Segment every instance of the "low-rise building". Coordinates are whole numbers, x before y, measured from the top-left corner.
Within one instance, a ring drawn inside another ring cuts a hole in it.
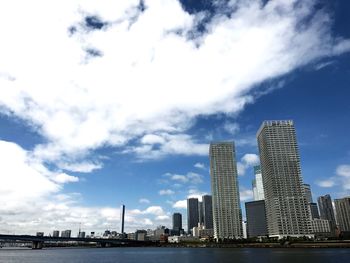
[[[329,237],[331,234],[331,229],[329,220],[314,218],[316,219],[311,220],[311,224],[312,232],[316,237],[321,237],[319,236],[325,237]]]
[[[214,237],[214,229],[199,229],[199,237],[202,238],[210,238]]]
[[[174,243],[189,242],[197,241],[200,240],[196,237],[192,236],[169,236],[168,238],[168,242],[170,243]]]
[[[146,241],[147,239],[147,231],[145,230],[137,230],[135,233],[135,239],[139,241]]]

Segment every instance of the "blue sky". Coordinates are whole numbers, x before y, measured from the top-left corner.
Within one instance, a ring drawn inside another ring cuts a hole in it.
[[[108,228],[119,230],[119,206],[124,203],[127,209],[127,231],[164,225],[171,226],[171,214],[176,211],[183,213],[185,226],[185,201],[188,196],[199,196],[210,191],[208,145],[212,140],[235,140],[242,205],[252,198],[251,183],[254,165],[258,163],[258,152],[255,134],[263,120],[290,119],[295,121],[304,181],[311,184],[314,198],[329,193],[336,199],[350,194],[350,143],[347,132],[350,128],[350,53],[349,4],[347,0],[329,1],[224,1],[127,1],[128,3],[64,1],[51,5],[39,0],[34,4],[18,0],[0,4],[0,32],[2,38],[0,57],[0,152],[2,163],[0,167],[0,232],[32,233],[57,229],[78,229],[79,222],[86,231],[102,231]]]

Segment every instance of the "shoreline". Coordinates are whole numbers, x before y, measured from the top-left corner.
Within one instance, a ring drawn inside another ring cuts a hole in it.
[[[280,248],[335,248],[350,248],[350,242],[329,242],[325,243],[292,243],[288,244],[270,243],[258,243],[236,244],[218,244],[214,243],[204,244],[185,244],[187,243],[179,244],[160,244],[160,247],[164,247],[185,248]]]
[[[341,243],[311,244],[307,244],[304,243],[300,244],[291,244],[287,245],[273,244],[204,244],[175,244],[177,245],[162,244],[151,246],[116,246],[106,247],[84,246],[54,246],[42,247],[46,250],[51,249],[94,249],[107,248],[105,249],[114,248],[161,248],[192,248],[196,249],[207,248],[211,248],[218,249],[216,248],[229,249],[240,249],[244,248],[269,249],[312,249],[343,248],[350,248],[350,243]],[[30,248],[8,247],[2,247],[0,251],[11,250],[33,250]]]

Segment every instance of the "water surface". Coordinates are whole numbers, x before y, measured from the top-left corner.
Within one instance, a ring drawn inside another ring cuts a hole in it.
[[[98,262],[105,263],[113,263],[117,262],[124,263],[144,262],[155,263],[173,263],[177,262],[186,263],[222,263],[230,262],[241,263],[250,263],[254,262],[261,263],[279,262],[288,263],[297,263],[301,262],[312,263],[345,263],[350,262],[350,249],[342,249],[338,248],[334,249],[325,248],[317,249],[312,248],[304,249],[292,248],[286,249],[272,248],[77,248],[42,249],[44,250],[4,249],[0,249],[0,263],[18,263],[22,262],[33,263],[40,263],[44,262],[57,263],[75,262],[80,263],[94,263]]]

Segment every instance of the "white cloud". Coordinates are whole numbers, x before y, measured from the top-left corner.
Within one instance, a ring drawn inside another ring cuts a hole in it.
[[[241,162],[237,162],[237,172],[239,176],[241,176],[245,175],[245,173],[246,167]]]
[[[323,10],[314,11],[314,1],[306,1],[297,5],[292,1],[275,0],[261,7],[261,1],[239,1],[231,2],[235,7],[230,16],[218,14],[195,39],[188,38],[188,33],[193,31],[197,22],[203,18],[203,14],[191,15],[185,12],[177,0],[145,0],[146,10],[142,13],[137,10],[138,1],[59,1],[52,3],[42,0],[31,2],[14,0],[0,3],[0,20],[1,30],[2,48],[0,52],[0,62],[1,112],[19,117],[32,125],[49,143],[36,146],[35,155],[48,160],[56,160],[63,156],[69,157],[82,156],[89,150],[108,145],[124,145],[132,139],[140,139],[141,144],[161,144],[161,150],[155,150],[153,157],[165,154],[207,154],[207,146],[195,143],[188,138],[166,138],[156,137],[160,131],[172,136],[180,136],[191,126],[194,116],[216,113],[237,113],[248,103],[254,100],[248,93],[260,82],[286,74],[301,66],[321,58],[340,54],[350,50],[349,40],[332,37],[331,20]],[[86,15],[97,15],[106,25],[102,30],[88,30],[84,21]],[[86,53],[87,48],[97,50],[102,56],[93,57]],[[309,15],[313,15],[307,24],[300,25]],[[75,27],[75,34],[68,32],[71,27]]]
[[[190,183],[194,184],[198,184],[203,183],[203,176],[199,174],[191,172],[190,172],[188,173],[187,174],[187,178],[188,178]]]
[[[321,180],[317,180],[315,183],[319,186],[324,188],[328,188],[332,187],[336,185],[336,181],[335,178],[331,178],[329,179]]]
[[[314,70],[320,70],[324,68],[334,64],[336,62],[334,61],[328,61],[319,63],[317,65],[316,64],[314,68],[316,69]]]
[[[181,183],[198,184],[203,183],[203,176],[199,174],[192,172],[188,172],[188,173],[184,175],[178,174],[167,173],[163,176],[169,177],[168,178],[173,181],[178,181],[176,182]]]
[[[87,173],[89,173],[95,170],[100,169],[101,169],[103,165],[100,163],[83,162],[81,163],[59,163],[58,166],[59,167],[62,169],[74,172]]]
[[[60,173],[58,174],[53,177],[53,181],[54,181],[58,183],[62,183],[77,182],[79,181],[79,178],[75,176],[71,176],[64,173]]]
[[[0,228],[0,232],[5,233],[14,231],[19,234],[34,234],[38,231],[43,231],[47,234],[52,233],[53,230],[60,230],[71,229],[73,237],[77,234],[80,223],[83,231],[89,232],[94,231],[100,233],[107,229],[120,231],[120,212],[119,208],[109,207],[83,207],[76,204],[71,204],[62,200],[59,202],[45,199],[35,202],[31,202],[29,206],[24,206],[19,210],[11,211],[0,208],[1,215],[2,215]],[[142,211],[133,209],[126,209],[125,222],[126,220],[126,231],[128,232],[147,227],[155,228],[160,221],[164,224],[170,225],[169,215],[159,206],[152,206]]]
[[[237,163],[237,169],[238,175],[243,176],[248,168],[257,165],[259,165],[260,161],[259,156],[255,154],[247,153],[249,154],[246,154],[242,157],[240,162]]]
[[[78,180],[77,178],[64,174],[51,172],[45,168],[41,162],[35,159],[26,151],[15,143],[0,140],[0,157],[1,161],[0,170],[0,207],[5,208],[15,208],[29,203],[34,199],[49,195],[58,192],[61,188],[61,184],[74,180]]]
[[[206,169],[206,167],[204,163],[195,163],[194,166],[195,168],[202,169]]]
[[[339,165],[336,169],[336,174],[339,181],[339,184],[342,186],[343,190],[347,191],[350,190],[350,165]]]
[[[141,143],[144,144],[161,144],[165,143],[165,139],[163,137],[156,135],[152,134],[148,134],[144,136],[143,136],[141,140]]]
[[[173,190],[169,189],[164,189],[159,191],[159,195],[173,195],[175,192]]]
[[[139,145],[127,147],[124,153],[135,153],[139,159],[143,160],[152,159],[159,159],[164,157],[164,156],[176,154],[189,155],[202,155],[204,156],[208,154],[209,145],[196,142],[191,136],[184,134],[177,134],[161,133],[160,135],[148,134],[141,138]]]
[[[161,216],[165,214],[165,213],[162,207],[158,206],[152,206],[148,207],[145,211],[142,212],[145,214],[152,214],[157,216]]]
[[[72,176],[65,173],[50,171],[38,160],[33,157],[30,152],[26,151],[17,144],[0,140],[0,158],[2,163],[0,166],[0,232],[4,233],[13,232],[20,234],[34,234],[38,231],[43,231],[48,234],[55,230],[72,229],[74,235],[74,230],[78,231],[79,223],[81,223],[84,231],[103,231],[107,228],[111,228],[119,231],[120,212],[119,208],[109,207],[86,207],[79,205],[84,197],[79,193],[62,193],[64,184],[80,181],[78,177]],[[139,210],[127,209],[126,213],[127,231],[131,231],[145,227],[156,227],[157,223],[157,218],[163,222],[167,222],[167,218],[168,214],[159,206],[151,206],[144,210]]]
[[[344,164],[340,165],[338,165],[335,171],[335,176],[322,180],[318,180],[314,183],[319,186],[325,188],[330,188],[336,186],[341,186],[341,188],[345,191],[350,190],[350,165]]]
[[[350,177],[350,165],[339,165],[336,170],[336,174],[339,176],[346,177]]]
[[[178,181],[182,183],[184,183],[188,182],[188,178],[184,175],[183,175],[173,174],[175,175],[171,175],[171,180]]]
[[[253,191],[248,189],[242,189],[240,192],[240,200],[243,201],[247,201],[252,199],[253,197]]]
[[[247,165],[252,166],[258,165],[260,162],[259,156],[256,154],[250,154],[248,153],[243,156],[241,160],[243,160],[241,161]]]
[[[205,192],[199,191],[198,189],[194,188],[193,189],[189,189],[187,198],[197,198],[201,203],[202,199],[202,196],[208,194]]]
[[[187,200],[180,200],[178,201],[173,204],[173,208],[182,209],[187,209]]]
[[[141,198],[140,200],[139,198],[139,203],[147,204],[151,203],[149,202],[151,201],[145,198]]]
[[[224,130],[232,135],[235,135],[240,129],[239,125],[238,123],[234,123],[226,122],[224,125]]]
[[[160,215],[162,216],[158,216],[157,215],[156,220],[161,221],[169,221],[170,219],[171,218],[167,215]]]

